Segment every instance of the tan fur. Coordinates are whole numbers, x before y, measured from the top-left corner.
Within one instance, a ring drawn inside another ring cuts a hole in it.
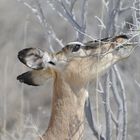
[[[97,58],[95,58],[91,57],[82,59],[82,58],[73,59],[65,69],[63,72],[55,71],[54,84],[54,89],[52,105],[52,109],[51,116],[48,128],[46,132],[44,133],[43,138],[45,140],[75,140],[82,139],[84,131],[84,108],[85,102],[87,98],[87,92],[86,88],[89,81],[96,78],[97,73],[97,69],[99,73],[100,74],[116,61],[116,59],[113,60],[112,56],[107,56],[109,57],[105,57],[102,61],[97,62]]]
[[[127,40],[121,37],[116,37],[114,40],[113,38],[114,43],[113,45],[112,41],[108,43],[106,42],[100,46],[96,47],[97,42],[93,42],[87,43],[88,47],[86,45],[85,49],[81,48],[78,52],[74,53],[71,52],[71,48],[66,47],[59,52],[55,54],[47,55],[49,53],[41,52],[42,55],[45,54],[45,57],[41,57],[44,58],[49,58],[49,62],[51,59],[55,65],[51,66],[50,64],[46,64],[47,60],[46,59],[42,61],[40,56],[39,59],[39,63],[38,62],[36,56],[38,55],[35,55],[35,59],[33,59],[33,65],[32,64],[32,59],[29,59],[30,61],[31,65],[28,65],[25,58],[29,51],[30,51],[32,55],[32,48],[21,51],[18,56],[21,62],[22,62],[29,67],[42,68],[42,66],[46,66],[43,69],[35,70],[26,75],[26,73],[18,77],[18,80],[30,84],[30,80],[34,85],[39,85],[51,77],[54,79],[53,90],[52,108],[50,121],[49,122],[48,128],[43,135],[41,139],[46,140],[78,140],[83,139],[84,131],[84,108],[85,102],[88,96],[87,87],[88,83],[92,80],[95,80],[97,75],[101,75],[112,65],[123,58],[127,57],[131,53],[132,45],[127,47],[129,51],[125,51],[127,50],[123,48],[124,54],[120,53],[120,50],[114,48],[118,45],[115,43],[122,43]],[[34,54],[39,54],[38,50],[34,50]],[[27,55],[28,59],[31,57]],[[34,62],[37,64],[34,66]],[[30,76],[31,80],[28,77]],[[36,65],[41,64],[39,66]],[[29,83],[28,80],[29,79]]]

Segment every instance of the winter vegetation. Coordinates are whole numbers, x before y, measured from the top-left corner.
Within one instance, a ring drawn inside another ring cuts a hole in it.
[[[140,0],[103,0],[99,1],[95,0],[16,0],[0,0],[0,35],[1,33],[0,42],[1,47],[0,50],[0,78],[1,76],[0,85],[0,139],[5,140],[34,140],[44,132],[47,127],[50,115],[50,106],[52,94],[52,81],[50,80],[40,87],[30,87],[22,84],[15,80],[18,74],[28,70],[27,68],[19,63],[17,56],[18,51],[27,47],[37,47],[52,52],[58,51],[68,43],[72,41],[86,42],[86,41],[111,37],[122,34],[128,34],[134,41],[139,43],[140,9]],[[139,49],[138,47],[129,58],[112,67],[104,76],[100,77],[97,76],[96,83],[94,82],[89,83],[88,92],[89,90],[90,95],[85,107],[85,130],[84,139],[89,140],[95,139],[96,140],[135,140],[140,139],[140,125],[139,127],[140,119],[140,103],[139,99],[140,83],[140,76],[139,71],[140,67],[139,62]]]

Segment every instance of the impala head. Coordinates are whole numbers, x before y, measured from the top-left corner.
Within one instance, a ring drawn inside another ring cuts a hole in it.
[[[134,44],[130,42],[129,38],[125,35],[121,35],[116,37],[103,39],[100,41],[91,41],[86,43],[72,42],[68,44],[58,52],[56,53],[49,53],[40,49],[36,48],[28,48],[23,50],[18,53],[18,57],[20,61],[30,68],[34,69],[34,70],[23,74],[17,77],[19,78],[16,78],[22,82],[32,85],[39,85],[49,78],[56,75],[54,74],[60,72],[63,76],[64,75],[66,74],[65,78],[66,78],[73,82],[78,83],[83,80],[87,81],[91,80],[91,77],[95,78],[94,77],[97,66],[97,64],[99,68],[98,68],[100,73],[107,68],[118,61],[129,56],[134,48],[135,46]]]

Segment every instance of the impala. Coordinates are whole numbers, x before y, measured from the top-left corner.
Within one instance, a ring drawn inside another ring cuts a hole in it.
[[[42,140],[76,140],[83,139],[84,123],[84,108],[85,102],[88,96],[87,85],[92,80],[96,80],[97,74],[101,75],[111,66],[120,60],[129,56],[135,47],[135,46],[126,35],[120,35],[115,37],[103,39],[99,41],[91,41],[84,43],[76,42],[72,42],[68,44],[57,53],[49,53],[40,49],[36,48],[27,48],[22,50],[18,53],[18,57],[21,62],[32,69],[32,70],[22,74],[17,77],[18,80],[29,85],[38,86],[44,83],[47,79],[53,78],[53,91],[52,108],[51,115],[48,127],[46,131],[42,136]]]

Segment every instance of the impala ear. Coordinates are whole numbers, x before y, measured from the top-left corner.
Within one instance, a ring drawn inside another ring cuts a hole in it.
[[[49,53],[45,52],[38,48],[27,48],[22,50],[18,53],[18,57],[21,62],[27,66],[33,69],[44,69],[42,68],[47,67],[49,61],[50,63],[51,59],[51,55]]]
[[[44,69],[40,70],[35,70],[29,71],[18,76],[17,79],[18,80],[23,83],[30,85],[35,86],[43,85],[48,79],[52,78],[52,73],[50,69]]]

